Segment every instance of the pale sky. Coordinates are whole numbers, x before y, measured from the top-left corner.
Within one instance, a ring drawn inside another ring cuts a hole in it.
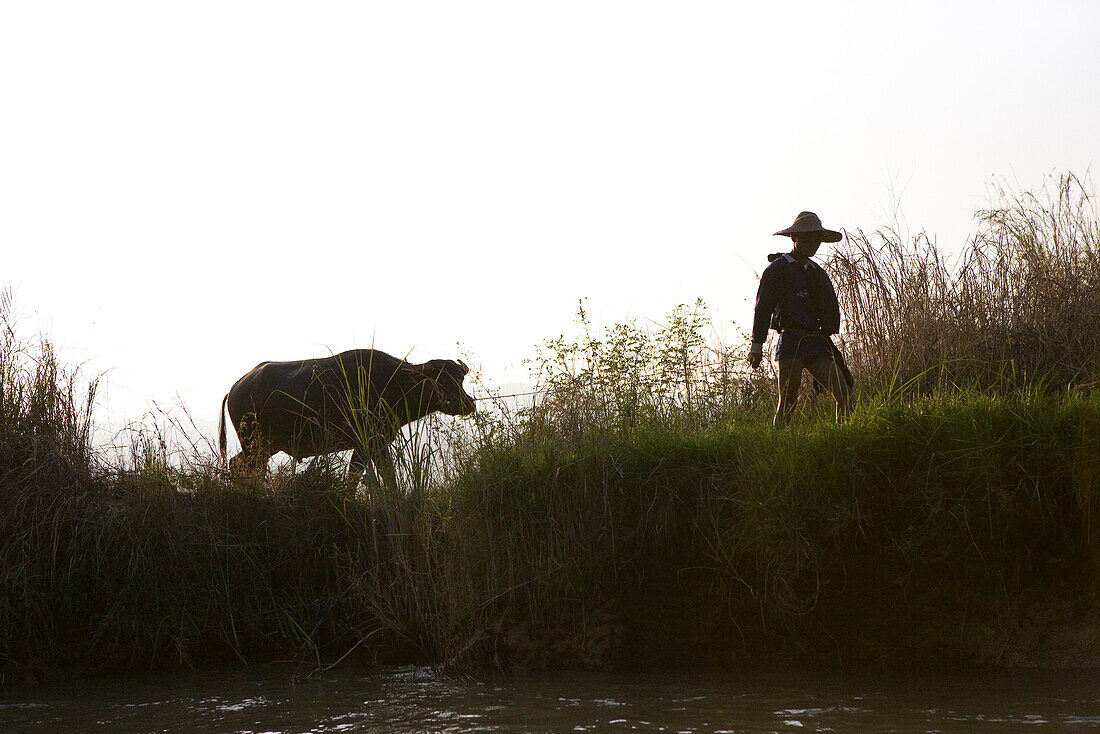
[[[1090,170],[1100,141],[1100,1],[898,3],[574,2],[0,2],[0,285],[11,285],[25,331],[49,333],[65,360],[105,374],[100,415],[112,423],[138,419],[153,401],[168,406],[179,396],[204,428],[214,426],[222,396],[236,379],[262,360],[296,359],[371,345],[416,361],[469,354],[494,384],[523,380],[535,344],[569,330],[579,297],[599,324],[661,318],[677,304],[704,297],[722,329],[748,328],[758,272],[788,241],[770,236],[805,208],[818,212],[827,227],[872,230],[887,223],[897,198],[908,227],[928,230],[944,248],[958,249],[973,231],[972,212],[988,203],[994,177],[1036,189],[1050,172]]]

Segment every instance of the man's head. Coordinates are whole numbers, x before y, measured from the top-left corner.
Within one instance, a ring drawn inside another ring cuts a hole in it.
[[[821,233],[811,232],[805,233],[795,233],[790,236],[793,243],[792,252],[796,257],[803,258],[809,258],[814,256],[818,250],[823,240]]]

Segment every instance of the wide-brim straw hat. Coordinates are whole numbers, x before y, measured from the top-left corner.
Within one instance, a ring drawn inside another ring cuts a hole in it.
[[[814,212],[804,211],[799,213],[792,225],[773,234],[787,236],[802,233],[816,233],[820,235],[823,242],[838,242],[843,238],[840,232],[824,228],[819,217]]]

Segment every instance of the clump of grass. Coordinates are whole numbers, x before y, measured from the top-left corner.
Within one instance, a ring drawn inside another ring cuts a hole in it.
[[[892,228],[852,235],[839,245],[827,265],[834,279],[846,322],[844,337],[857,381],[885,394],[904,386],[922,392],[964,384],[995,392],[1039,385],[1055,390],[1096,381],[1100,364],[1100,332],[1094,326],[1100,318],[1100,219],[1088,182],[1066,173],[1039,194],[1000,188],[996,205],[976,213],[980,228],[953,264],[924,232],[908,240]]]
[[[5,633],[0,639],[0,662],[24,659],[34,650],[35,628],[39,625],[60,633],[49,587],[68,572],[67,541],[83,530],[82,509],[98,487],[90,443],[90,412],[96,385],[94,380],[83,386],[76,374],[61,367],[50,342],[27,343],[14,333],[10,291],[0,295],[0,501],[5,509],[0,515],[0,618],[6,619]]]

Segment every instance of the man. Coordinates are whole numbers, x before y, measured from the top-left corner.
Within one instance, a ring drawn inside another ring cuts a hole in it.
[[[791,226],[774,234],[792,237],[792,252],[769,255],[771,263],[761,276],[756,303],[748,362],[754,368],[759,367],[769,327],[780,332],[775,358],[778,364],[779,401],[774,421],[775,428],[787,426],[797,401],[803,368],[808,370],[815,380],[830,391],[836,402],[836,416],[838,423],[847,415],[852,386],[851,376],[838,350],[829,337],[839,332],[840,322],[839,304],[832,283],[823,269],[811,260],[822,242],[839,242],[842,237],[841,232],[825,229],[817,215],[811,212],[801,212]]]

